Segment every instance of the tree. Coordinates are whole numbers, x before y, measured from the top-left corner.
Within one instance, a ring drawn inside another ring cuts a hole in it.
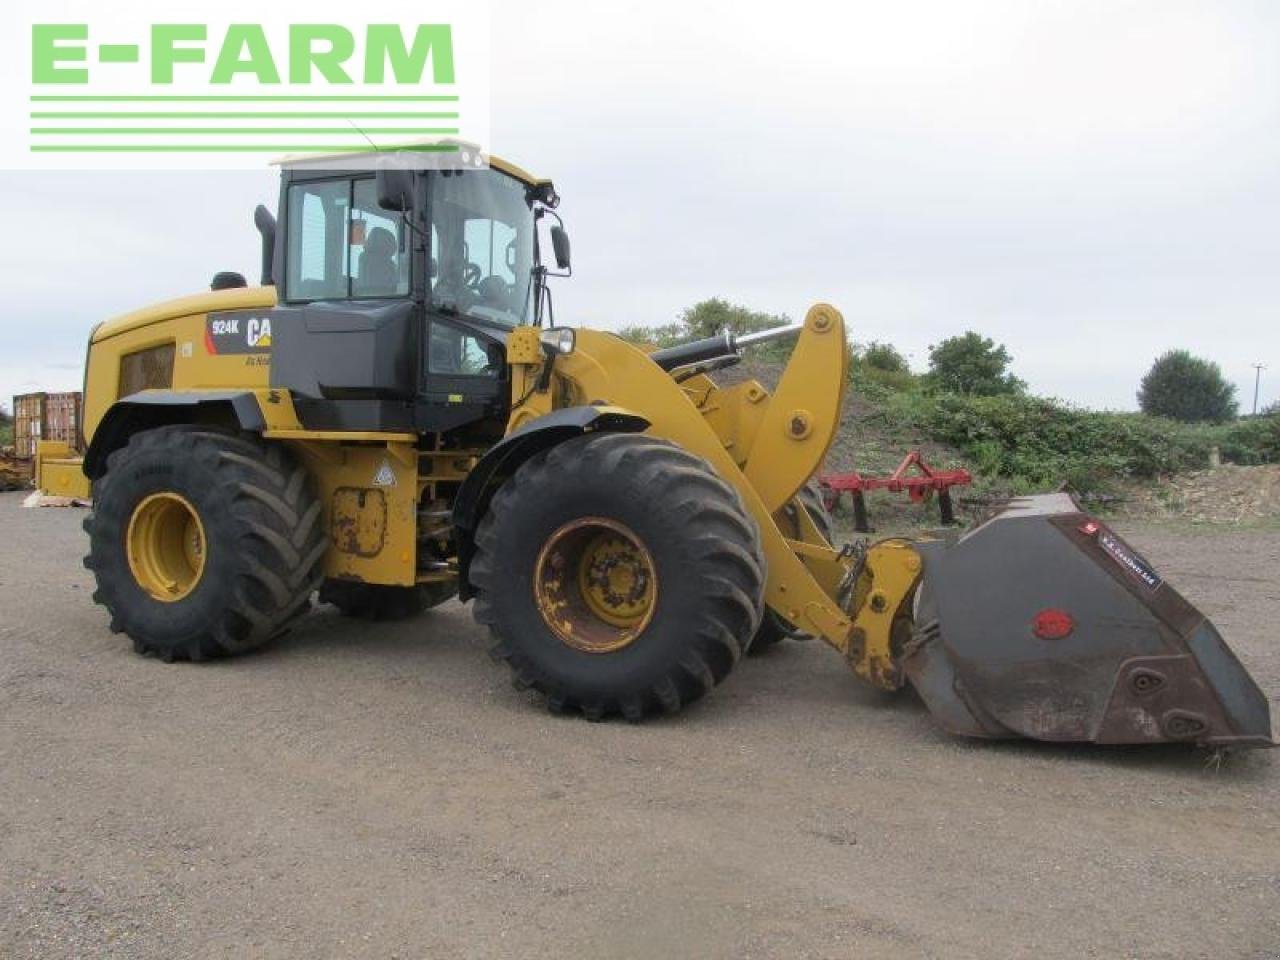
[[[930,369],[927,380],[935,389],[964,395],[985,396],[1020,393],[1025,387],[1025,383],[1007,371],[1012,359],[1005,347],[971,330],[962,335],[948,338],[929,347]]]
[[[738,334],[748,333],[789,324],[789,318],[785,315],[754,311],[744,306],[733,304],[721,298],[709,298],[683,310],[677,322],[654,326],[632,326],[618,330],[619,336],[631,342],[666,347],[689,341],[713,336],[725,330]],[[785,357],[791,349],[791,341],[784,340],[759,346],[757,355],[775,360]]]
[[[892,344],[875,341],[870,341],[862,352],[861,359],[868,367],[888,373],[909,373],[909,367],[906,359]]]
[[[1185,422],[1221,422],[1232,418],[1237,414],[1236,387],[1225,380],[1218,364],[1195,356],[1185,350],[1171,350],[1157,358],[1141,382],[1137,396],[1140,409],[1148,415],[1166,417]]]
[[[618,335],[623,339],[633,343],[651,345],[661,348],[674,345],[687,339],[686,329],[679,323],[672,323],[659,326],[628,326],[619,330]]]
[[[719,297],[701,301],[683,311],[679,319],[690,339],[710,337],[726,329],[736,334],[748,333],[788,324],[790,319],[786,316],[754,311],[744,306],[733,304]]]

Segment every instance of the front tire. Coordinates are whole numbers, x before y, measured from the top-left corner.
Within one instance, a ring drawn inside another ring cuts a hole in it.
[[[197,660],[245,652],[283,632],[309,606],[311,594],[321,584],[326,546],[320,506],[306,470],[281,447],[249,437],[189,426],[169,426],[137,433],[108,459],[107,472],[94,483],[93,510],[83,523],[91,544],[85,563],[98,581],[93,600],[108,609],[112,631],[129,634],[138,652],[166,660]]]
[[[765,564],[756,527],[737,494],[704,460],[667,442],[637,434],[590,434],[561,444],[528,460],[499,490],[477,532],[470,577],[476,593],[474,617],[489,628],[495,644],[491,653],[511,666],[517,686],[541,691],[552,711],[577,710],[592,720],[619,713],[634,721],[654,712],[673,712],[706,694],[732,671],[758,627],[763,609]]]

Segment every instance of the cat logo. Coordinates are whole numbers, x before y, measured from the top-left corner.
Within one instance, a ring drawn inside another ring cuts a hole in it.
[[[205,333],[205,347],[208,354],[216,356],[228,355],[269,354],[272,347],[272,336],[271,317],[242,313],[222,313],[208,315]]]
[[[271,326],[269,317],[258,318],[250,317],[246,324],[246,335],[247,345],[251,348],[265,351],[271,347]]]
[[[380,467],[376,472],[372,481],[373,486],[380,487],[392,487],[396,485],[396,476],[392,467],[388,460],[384,460]]]

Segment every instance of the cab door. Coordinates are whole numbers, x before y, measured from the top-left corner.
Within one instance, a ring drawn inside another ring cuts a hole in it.
[[[422,396],[419,406],[420,429],[427,431],[443,431],[476,420],[503,417],[509,403],[509,378],[505,349],[505,329],[468,318],[429,311],[427,318],[427,329]]]

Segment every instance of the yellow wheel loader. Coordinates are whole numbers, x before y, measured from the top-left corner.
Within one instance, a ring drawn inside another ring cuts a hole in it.
[[[257,209],[263,249],[261,285],[219,273],[210,291],[108,320],[92,332],[87,360],[83,462],[52,446],[39,457],[45,486],[91,488],[88,565],[113,630],[129,635],[137,651],[167,660],[198,660],[250,650],[295,625],[316,594],[354,617],[407,617],[456,596],[471,602],[518,686],[537,689],[552,709],[634,719],[682,708],[724,680],[749,648],[798,631],[824,639],[865,682],[889,691],[911,684],[943,727],[962,735],[1124,743],[1270,744],[1269,704],[1213,627],[1122,539],[1062,493],[1019,499],[955,542],[898,539],[841,547],[809,484],[839,427],[848,353],[844,321],[833,306],[813,305],[800,325],[736,338],[729,333],[665,349],[641,349],[608,332],[555,326],[548,278],[570,272],[569,246],[552,184],[494,157],[486,169],[341,171],[301,163],[283,167],[278,217]],[[753,380],[723,387],[713,378],[755,340],[793,338],[792,358],[772,393]]]

